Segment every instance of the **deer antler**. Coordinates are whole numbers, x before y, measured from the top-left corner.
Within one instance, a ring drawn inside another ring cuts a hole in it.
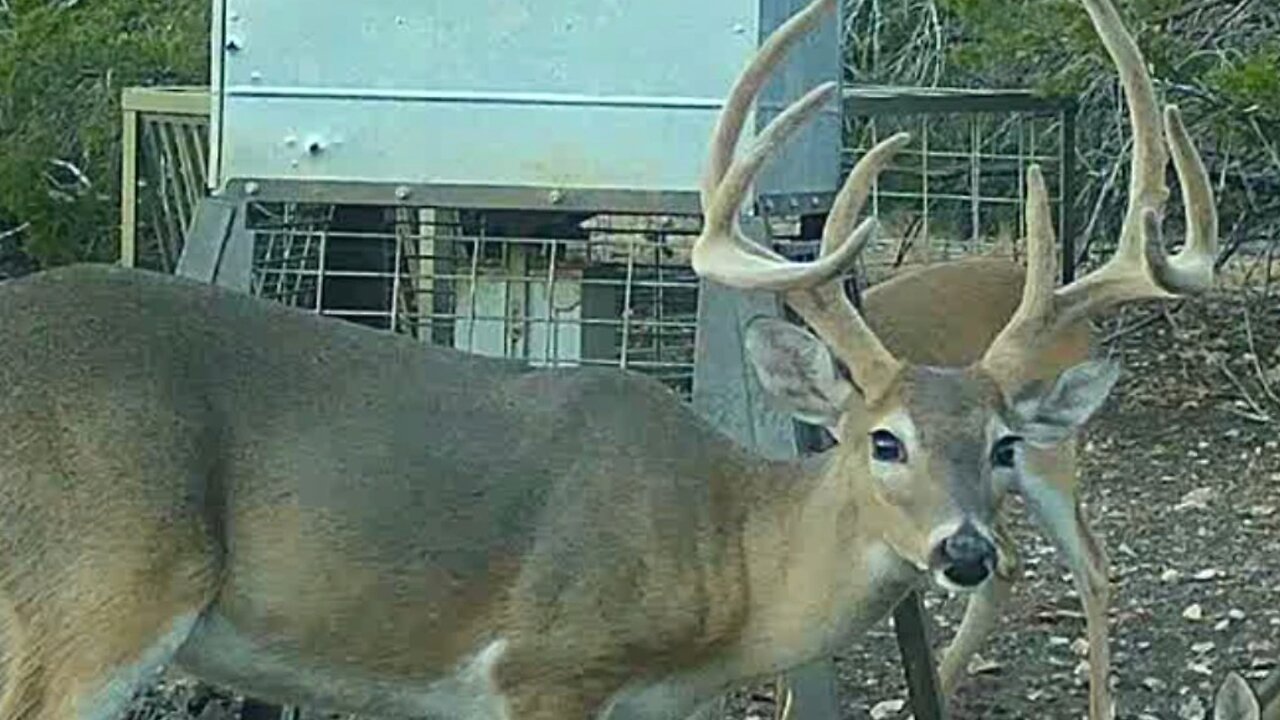
[[[1117,69],[1126,98],[1133,134],[1129,198],[1116,252],[1102,267],[1055,291],[1056,273],[1054,241],[1043,178],[1035,167],[1028,176],[1027,239],[1028,266],[1021,305],[985,353],[981,364],[1007,387],[1015,387],[1022,379],[1030,357],[1061,329],[1078,322],[1093,312],[1137,299],[1172,297],[1205,291],[1214,284],[1218,218],[1207,173],[1175,106],[1166,107],[1161,124],[1154,88],[1139,49],[1109,0],[1082,0]],[[1166,256],[1160,226],[1169,192],[1164,176],[1169,157],[1167,141],[1182,190],[1187,233],[1183,248],[1173,256]]]
[[[900,366],[867,325],[843,291],[841,279],[873,234],[876,226],[871,218],[853,227],[876,176],[909,137],[900,133],[876,145],[856,164],[837,195],[824,227],[819,259],[806,263],[790,261],[747,237],[739,226],[739,212],[751,185],[767,158],[831,98],[838,86],[834,83],[821,84],[793,103],[768,124],[745,155],[734,160],[734,152],[753,101],[769,74],[799,37],[816,25],[821,15],[834,9],[836,0],[816,0],[773,32],[738,78],[722,110],[711,140],[708,164],[701,191],[705,225],[692,251],[692,267],[701,276],[737,288],[784,291],[786,301],[807,321],[849,368],[855,382],[871,394],[888,383]]]

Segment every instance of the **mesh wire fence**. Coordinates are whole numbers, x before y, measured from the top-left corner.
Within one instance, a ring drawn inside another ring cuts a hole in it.
[[[687,256],[700,223],[692,217],[492,213],[436,208],[384,208],[282,203],[250,205],[249,227],[256,237],[252,289],[257,295],[332,316],[475,353],[520,358],[539,366],[620,366],[653,375],[687,397],[691,393],[698,285]]]

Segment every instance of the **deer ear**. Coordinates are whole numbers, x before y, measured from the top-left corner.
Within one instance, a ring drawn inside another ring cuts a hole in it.
[[[1231,671],[1220,686],[1215,697],[1214,708],[1214,720],[1259,720],[1261,711],[1257,698],[1244,679],[1237,673]]]
[[[1024,388],[1012,402],[1020,432],[1033,442],[1052,444],[1060,442],[1079,430],[1104,403],[1119,376],[1119,364],[1109,361],[1086,361],[1065,370],[1047,392],[1037,383]]]
[[[835,360],[824,343],[808,331],[779,318],[757,318],[749,323],[746,329],[745,346],[747,357],[765,391],[784,409],[802,421],[826,427],[834,433],[853,388],[852,384],[840,374]]]

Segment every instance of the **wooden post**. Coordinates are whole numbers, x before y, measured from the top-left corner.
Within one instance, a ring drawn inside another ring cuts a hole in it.
[[[119,263],[126,267],[134,267],[137,261],[137,212],[138,168],[138,112],[127,107],[122,112],[122,147],[121,184],[120,235]]]

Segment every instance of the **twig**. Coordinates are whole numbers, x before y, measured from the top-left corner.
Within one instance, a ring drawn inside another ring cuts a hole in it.
[[[30,226],[30,222],[25,222],[15,227],[1,232],[0,233],[0,242],[26,231]]]
[[[1100,340],[1100,344],[1105,345],[1109,344],[1122,337],[1126,336],[1143,328],[1150,326],[1164,317],[1161,313],[1152,312],[1146,317],[1130,325],[1124,326],[1109,334]]]
[[[1249,405],[1255,420],[1268,423],[1272,422],[1272,417],[1255,399],[1240,380],[1230,369],[1226,361],[1223,360],[1219,362],[1219,368],[1241,395],[1242,399]],[[1241,413],[1236,413],[1246,417]]]
[[[1179,301],[1174,304],[1174,310],[1171,312],[1169,303],[1161,303],[1161,314],[1167,322],[1174,333],[1177,333],[1180,329],[1172,314],[1176,310],[1181,308],[1183,301]]]
[[[1228,0],[1203,0],[1203,1],[1162,13],[1151,20],[1151,24],[1156,25],[1161,25],[1199,12],[1203,10],[1213,8],[1217,6],[1228,4]]]
[[[1077,251],[1075,262],[1078,267],[1084,263],[1088,256],[1094,237],[1094,233],[1108,197],[1111,193],[1115,185],[1123,159],[1129,151],[1130,141],[1126,140],[1123,150],[1115,156],[1110,169],[1105,178],[1104,183],[1097,196],[1090,216],[1081,234],[1085,238],[1081,248]]]
[[[1258,381],[1267,397],[1280,408],[1280,398],[1273,389],[1261,364],[1255,343],[1248,304],[1246,301],[1243,305],[1244,324],[1248,349]]]
[[[1268,415],[1260,415],[1253,413],[1228,405],[1225,408],[1229,413],[1250,421],[1261,424],[1271,424],[1274,420]]]
[[[1180,300],[1173,303],[1173,310],[1171,311],[1167,303],[1162,304],[1160,312],[1152,312],[1146,317],[1130,325],[1122,327],[1105,336],[1100,340],[1100,344],[1105,345],[1155,323],[1162,319],[1168,322],[1172,330],[1176,332],[1179,329],[1171,314],[1180,309],[1184,301]]]
[[[1267,259],[1266,264],[1265,278],[1262,293],[1263,300],[1270,298],[1273,278],[1273,264],[1277,249],[1280,248],[1280,243],[1273,239],[1269,245],[1266,254]]]

